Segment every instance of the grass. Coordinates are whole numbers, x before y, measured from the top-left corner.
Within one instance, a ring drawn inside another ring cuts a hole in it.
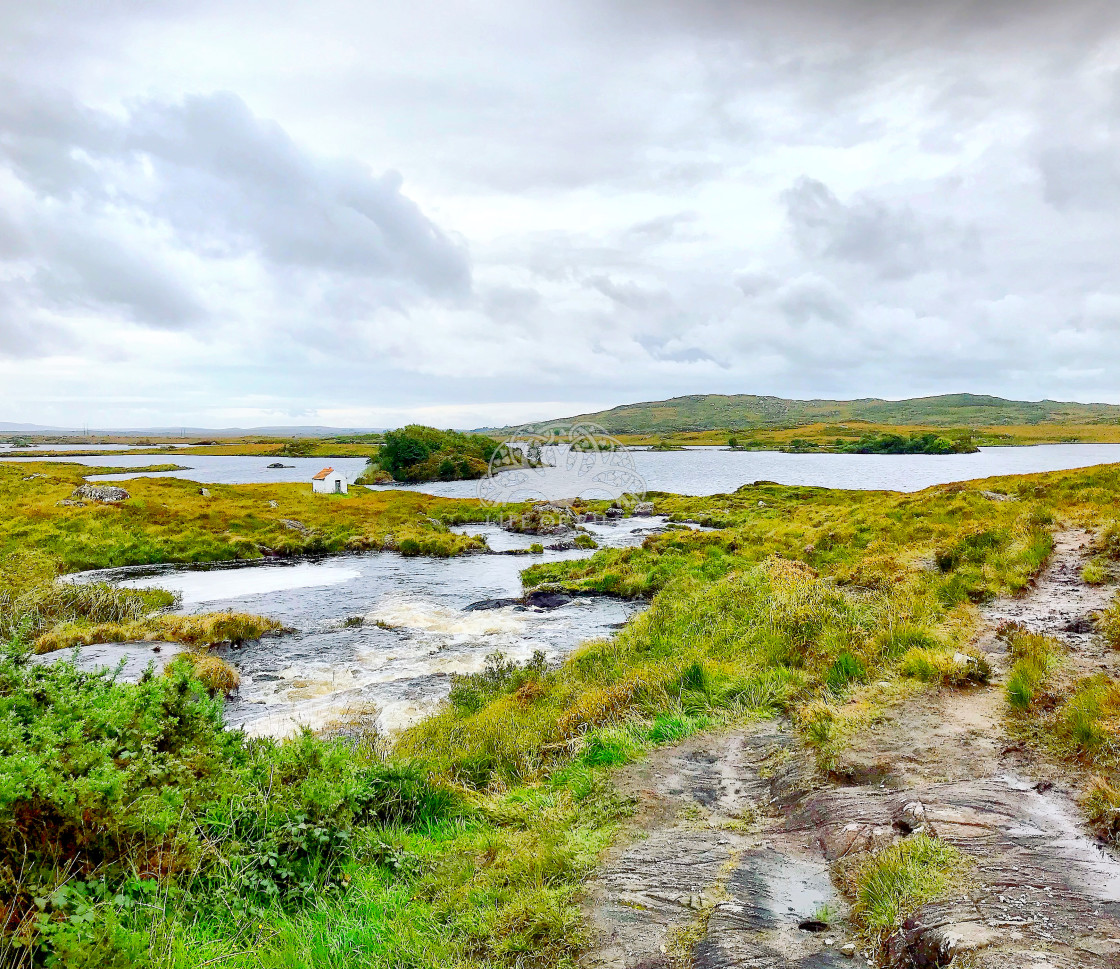
[[[128,622],[91,623],[80,619],[61,622],[34,640],[34,650],[40,654],[76,646],[137,641],[150,642],[163,641],[180,643],[199,648],[228,644],[240,645],[245,642],[259,639],[266,634],[280,632],[285,627],[275,620],[249,614],[227,612],[192,615],[155,615]]]
[[[853,897],[852,916],[868,940],[878,946],[912,914],[926,904],[948,898],[960,891],[968,865],[965,856],[952,845],[921,833],[891,845],[864,861],[855,872],[850,889]]]
[[[34,670],[10,656],[0,671],[0,886],[9,952],[69,965],[226,966],[531,967],[575,964],[587,942],[580,913],[581,886],[625,818],[610,773],[656,747],[721,724],[788,713],[827,762],[851,731],[873,721],[881,704],[925,680],[953,685],[977,625],[976,603],[1023,589],[1047,559],[1055,520],[1098,526],[1110,517],[1120,469],[1101,468],[930,489],[915,495],[841,492],[760,484],[708,499],[656,495],[657,508],[716,530],[650,535],[639,549],[599,549],[590,559],[534,565],[524,573],[525,584],[644,597],[650,606],[613,637],[585,644],[559,667],[495,659],[478,676],[457,678],[444,709],[396,738],[250,740],[220,725],[222,683],[205,680],[198,660],[183,660],[168,674],[131,686],[61,664]],[[52,579],[58,572],[96,565],[258,556],[288,540],[287,553],[389,548],[420,554],[456,554],[479,546],[446,528],[482,511],[408,492],[313,496],[305,486],[215,486],[206,500],[189,481],[131,481],[132,499],[115,508],[55,508],[74,483],[58,465],[28,483],[0,465],[0,536],[9,629],[35,618],[37,638],[70,621],[77,628],[147,621],[170,603],[98,592],[78,606],[61,603]],[[877,858],[858,883],[867,931],[877,932],[945,889],[960,869],[952,849],[917,836]],[[1111,692],[1087,685],[1078,706],[1051,711],[1073,738],[1085,723],[1108,726]],[[987,489],[1011,494],[1016,501],[988,502]],[[281,517],[301,522],[307,533],[280,525]],[[1103,763],[1108,742],[1091,754]]]
[[[227,696],[240,687],[240,676],[232,666],[218,657],[195,651],[185,651],[177,656],[167,667],[165,674],[174,678],[182,669],[188,677],[199,682],[213,695]]]
[[[1002,633],[1007,643],[1013,663],[1005,689],[1006,699],[1012,709],[1021,713],[1028,711],[1035,705],[1061,663],[1065,650],[1060,642],[1052,638],[1033,633],[1021,626],[1012,626]]]
[[[350,551],[401,550],[409,554],[452,555],[482,549],[482,540],[449,532],[448,524],[486,519],[477,503],[436,498],[414,492],[384,493],[358,487],[346,496],[313,495],[310,484],[208,485],[209,497],[201,495],[197,483],[180,479],[131,479],[126,484],[132,498],[116,505],[56,506],[82,482],[82,467],[57,464],[0,464],[0,561],[15,556],[49,558],[54,573],[164,562],[205,562],[278,556],[319,555]]]
[[[1114,649],[1120,649],[1120,594],[1113,599],[1108,609],[1099,614],[1096,621],[1097,627],[1099,631]]]

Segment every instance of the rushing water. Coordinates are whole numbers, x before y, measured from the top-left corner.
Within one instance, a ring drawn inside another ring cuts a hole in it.
[[[723,448],[693,448],[672,452],[631,451],[622,456],[648,490],[693,495],[728,493],[758,479],[787,484],[862,490],[916,491],[934,485],[1001,475],[1034,473],[1120,462],[1120,444],[1066,444],[1022,447],[985,448],[975,454],[934,456],[912,455],[789,454],[777,452],[733,452]],[[276,482],[307,481],[324,466],[330,465],[353,480],[367,464],[364,458],[291,458],[195,455],[187,453],[173,455],[174,460],[191,466],[188,470],[147,476],[175,476],[207,483]],[[609,492],[598,494],[567,467],[561,455],[555,468],[545,468],[529,475],[526,489],[512,497],[554,499],[577,496],[572,491],[582,487],[584,497],[609,496]],[[123,469],[161,463],[165,458],[157,455],[105,455],[56,459]],[[479,493],[479,482],[472,481],[430,483],[406,487],[448,497],[475,498]],[[120,474],[91,476],[100,480],[125,479],[131,475],[124,469]],[[280,461],[288,468],[270,469],[267,465]],[[37,460],[31,457],[8,460]]]
[[[235,610],[265,614],[297,631],[219,653],[238,668],[243,685],[225,709],[228,722],[256,735],[288,736],[304,725],[319,729],[373,721],[381,731],[398,729],[428,713],[448,692],[451,674],[478,671],[494,650],[521,662],[541,649],[551,661],[562,657],[583,641],[612,633],[639,606],[609,598],[579,598],[550,611],[516,606],[467,612],[464,607],[483,600],[521,596],[520,571],[532,563],[583,557],[587,551],[548,551],[541,555],[473,555],[447,559],[406,558],[387,553],[342,556],[317,562],[265,563],[226,568],[163,567],[83,574],[74,581],[108,579],[129,587],[158,586],[180,592],[184,612]],[[603,547],[637,544],[665,519],[638,518],[587,526]],[[492,525],[472,525],[460,530],[485,535],[492,548],[524,548],[539,538],[506,534]]]

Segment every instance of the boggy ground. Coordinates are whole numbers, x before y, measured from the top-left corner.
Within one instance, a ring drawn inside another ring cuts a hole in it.
[[[1008,736],[1003,724],[1005,704],[1002,687],[1009,663],[998,627],[1009,620],[1063,641],[1079,673],[1116,670],[1117,657],[1092,631],[1091,614],[1106,607],[1115,589],[1085,585],[1080,572],[1092,535],[1077,530],[1058,533],[1051,562],[1028,591],[1016,599],[1000,599],[987,608],[978,642],[994,668],[990,686],[919,694],[897,703],[852,742],[823,778],[788,730],[773,722],[699,737],[660,751],[625,773],[619,784],[639,805],[632,840],[616,849],[589,888],[587,912],[599,940],[584,962],[595,969],[649,969],[666,966],[826,969],[865,959],[902,967],[970,966],[979,969],[1114,969],[1120,965],[1120,859],[1086,830],[1075,800],[1077,780]],[[919,907],[875,954],[844,918],[846,907],[837,888],[868,853],[916,833],[926,831],[961,850],[970,863],[954,900]]]

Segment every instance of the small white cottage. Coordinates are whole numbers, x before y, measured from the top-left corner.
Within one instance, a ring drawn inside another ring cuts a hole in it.
[[[328,494],[347,494],[347,479],[341,472],[337,472],[333,468],[327,467],[314,475],[312,480],[314,492]]]

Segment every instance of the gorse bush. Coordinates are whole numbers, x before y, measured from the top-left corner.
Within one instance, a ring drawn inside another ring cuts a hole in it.
[[[152,880],[171,890],[179,905],[202,912],[249,913],[276,907],[297,907],[345,886],[342,869],[354,856],[354,832],[364,825],[431,823],[456,811],[457,800],[449,789],[433,784],[418,766],[385,762],[374,752],[306,735],[291,742],[251,741],[221,725],[221,704],[195,677],[192,663],[172,663],[165,677],[146,677],[136,685],[117,683],[110,673],[84,673],[65,661],[44,667],[26,662],[25,647],[13,641],[0,659],[0,909],[7,919],[0,943],[37,960],[49,957],[55,935],[74,941],[72,918],[84,917],[73,892],[126,898]]]

